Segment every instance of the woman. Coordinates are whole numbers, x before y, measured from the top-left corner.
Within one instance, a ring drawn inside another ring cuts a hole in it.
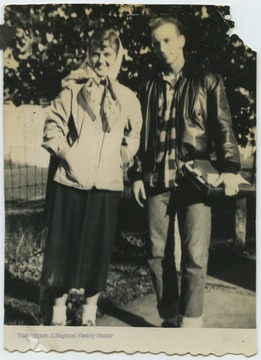
[[[66,325],[66,303],[68,292],[73,289],[85,294],[85,304],[82,310],[82,325],[95,325],[97,303],[100,292],[104,290],[116,231],[117,215],[121,192],[123,188],[123,166],[130,164],[138,149],[142,120],[139,102],[133,92],[115,80],[121,65],[123,51],[120,40],[113,29],[97,31],[91,38],[86,60],[80,69],[70,74],[64,81],[64,89],[48,109],[44,130],[44,138],[43,147],[61,160],[54,176],[54,192],[51,201],[48,228],[47,246],[42,271],[41,284],[54,290],[52,325]]]

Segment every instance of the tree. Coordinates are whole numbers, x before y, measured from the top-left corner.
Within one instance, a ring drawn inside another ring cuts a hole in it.
[[[17,26],[16,35],[5,50],[4,57],[4,101],[11,101],[16,105],[23,103],[32,103],[36,104],[49,102],[57,95],[61,87],[61,79],[78,66],[85,57],[88,40],[94,30],[104,24],[116,27],[120,34],[123,45],[126,50],[119,79],[119,81],[136,91],[144,72],[152,66],[154,61],[154,56],[150,41],[148,25],[149,19],[157,14],[174,14],[180,17],[187,24],[187,35],[186,50],[189,56],[197,56],[209,67],[223,76],[225,83],[232,114],[234,128],[238,142],[244,147],[249,143],[254,143],[256,84],[256,53],[249,48],[234,34],[230,39],[226,32],[233,27],[233,22],[229,18],[229,6],[173,5],[120,5],[112,4],[108,5],[74,4],[46,4],[42,5],[11,5],[5,7],[5,24]]]

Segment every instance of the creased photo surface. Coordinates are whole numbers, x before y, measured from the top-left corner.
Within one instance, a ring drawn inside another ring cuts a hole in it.
[[[9,351],[65,351],[147,353],[222,355],[230,353],[250,356],[256,353],[256,53],[233,31],[235,24],[230,7],[222,5],[88,4],[6,4],[0,40],[3,56],[4,169],[5,229],[4,346]]]

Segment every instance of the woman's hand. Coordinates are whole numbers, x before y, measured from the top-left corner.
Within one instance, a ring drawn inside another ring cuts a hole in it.
[[[236,174],[230,173],[221,173],[219,177],[216,181],[212,186],[215,187],[220,186],[218,185],[223,184],[224,186],[224,192],[226,196],[236,196],[239,191],[239,182],[238,177]]]
[[[144,203],[146,199],[146,194],[144,184],[142,180],[138,180],[134,182],[132,186],[132,190],[134,195],[134,197],[138,204],[142,207],[144,207]]]

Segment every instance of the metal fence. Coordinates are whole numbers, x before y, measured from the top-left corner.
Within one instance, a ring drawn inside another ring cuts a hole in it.
[[[21,211],[43,211],[47,184],[48,168],[43,168],[25,164],[13,164],[11,160],[5,161],[4,178],[5,202],[7,213]],[[129,181],[125,173],[124,180],[124,190],[122,193],[122,198],[127,198],[131,197]]]
[[[42,106],[28,105],[24,105],[16,107],[11,104],[4,104],[4,186],[6,211],[11,212],[23,209],[36,211],[42,209],[44,201],[48,168],[49,156],[41,147],[42,136],[44,120],[44,112]]]
[[[40,168],[36,166],[32,166],[25,164],[13,164],[11,160],[9,162],[5,161],[4,178],[5,203],[7,212],[13,212],[19,210],[24,210],[33,211],[42,210],[44,203],[47,179],[48,168]]]

